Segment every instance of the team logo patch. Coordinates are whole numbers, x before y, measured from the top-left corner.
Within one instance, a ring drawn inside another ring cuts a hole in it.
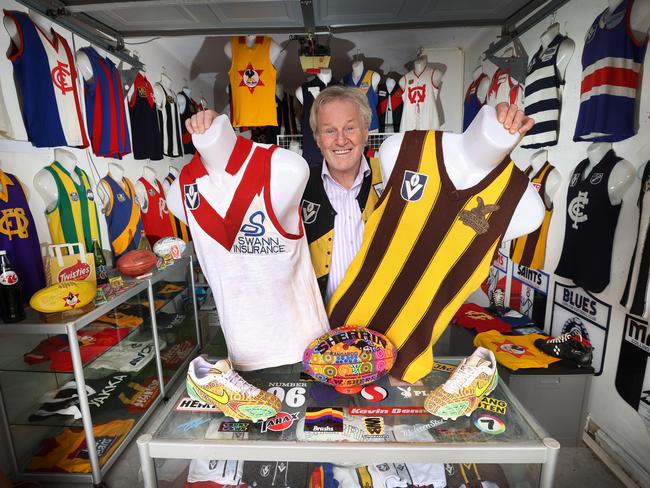
[[[148,96],[147,91],[145,87],[138,87],[137,91],[138,93],[138,97],[145,98],[149,97]]]
[[[240,230],[246,237],[262,237],[265,233],[265,228],[263,224],[266,218],[265,214],[261,211],[257,211],[249,217],[249,222],[243,225]]]
[[[588,215],[583,211],[589,202],[588,196],[588,192],[578,192],[578,196],[574,197],[571,201],[568,206],[568,214],[569,218],[573,221],[572,228],[578,230],[578,224],[584,222],[588,221]]]
[[[576,317],[570,317],[565,323],[562,328],[562,334],[567,333],[572,333],[575,331],[579,333],[583,338],[589,341],[589,334],[586,327],[580,319]]]
[[[79,197],[78,193],[73,191],[73,192],[70,193],[70,199],[75,202],[78,201],[79,201]]]
[[[592,175],[591,175],[589,180],[592,185],[596,185],[602,181],[603,177],[603,173],[596,173]]]
[[[477,234],[483,234],[489,230],[489,223],[487,219],[487,215],[500,209],[499,205],[494,205],[490,204],[486,205],[481,197],[477,197],[477,206],[470,210],[464,210],[460,212],[460,219],[462,223],[468,226],[477,232]]]
[[[86,193],[87,199],[90,201],[94,201],[94,192],[93,194],[92,190],[88,189]]]
[[[73,86],[71,76],[71,72],[69,66],[61,61],[57,61],[57,65],[51,72],[51,78],[53,83],[61,92],[64,96],[68,92],[73,90]]]
[[[195,210],[199,207],[200,203],[200,195],[198,191],[198,186],[196,183],[184,185],[184,190],[185,206],[191,210]]]
[[[367,90],[369,87],[370,86],[368,82],[363,82],[362,84],[361,82],[360,89]]]
[[[528,351],[527,347],[515,344],[508,340],[501,343],[493,343],[498,346],[499,350],[510,354],[515,357],[534,356],[534,354]]]
[[[125,194],[120,192],[121,193],[117,193],[116,197],[117,199],[120,203],[124,203],[126,200],[126,196]]]
[[[302,209],[302,215],[304,224],[309,224],[314,223],[316,219],[321,205],[316,203],[305,200],[303,200],[301,205]]]
[[[423,174],[407,170],[405,170],[401,189],[401,195],[403,199],[410,202],[414,202],[418,200],[422,197],[424,189],[428,180],[428,176]]]
[[[578,183],[580,176],[580,174],[576,173],[575,172],[572,176],[570,184],[571,187],[573,187]]]
[[[155,192],[153,188],[152,188],[148,190],[149,195],[153,197],[154,195],[155,197]]]
[[[14,235],[22,239],[29,237],[29,226],[30,222],[26,215],[23,208],[9,208],[1,211],[0,216],[0,234],[7,236],[11,241]]]
[[[423,86],[408,87],[407,94],[410,103],[413,104],[424,102],[426,97],[426,85],[421,85]],[[408,82],[410,83],[413,81],[411,80]]]
[[[265,86],[261,79],[262,73],[266,70],[257,70],[253,67],[252,63],[249,62],[245,70],[238,70],[238,72],[242,78],[239,85],[241,87],[247,87],[250,93],[252,94],[257,86]]]

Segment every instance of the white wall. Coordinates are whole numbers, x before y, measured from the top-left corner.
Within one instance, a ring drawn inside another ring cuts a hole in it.
[[[589,403],[589,412],[595,421],[616,442],[625,449],[621,456],[628,456],[641,466],[650,467],[650,435],[640,416],[617,393],[614,384],[624,323],[625,311],[619,304],[624,288],[637,231],[638,213],[636,202],[640,187],[640,180],[636,177],[634,184],[626,193],[615,236],[610,284],[605,291],[595,296],[613,306],[603,374],[594,378]],[[587,142],[574,143],[572,139],[578,112],[581,75],[581,57],[585,34],[597,15],[607,7],[606,0],[572,0],[557,12],[557,20],[560,24],[562,33],[572,38],[576,44],[575,51],[567,69],[561,117],[561,126],[558,145],[549,149],[549,161],[559,169],[563,182],[554,199],[555,211],[552,218],[547,247],[546,271],[552,274],[560,257],[564,233],[568,180],[573,169],[586,155]],[[650,76],[646,57],[640,104],[640,122],[639,133],[630,139],[614,144],[614,151],[638,168],[650,158]],[[547,19],[521,37],[530,58],[540,46],[540,36],[551,22]],[[488,35],[474,43],[467,51],[466,87],[469,82],[475,64],[471,62],[483,51],[494,38]],[[520,168],[527,166],[531,155],[536,150],[516,149],[512,155]],[[485,71],[492,74],[496,67],[488,62],[485,66]],[[550,318],[552,296],[550,296],[546,317]],[[635,475],[640,479],[648,474],[637,471]],[[650,479],[645,478],[641,486],[650,486]],[[553,282],[548,289],[553,290]]]
[[[43,167],[53,163],[53,149],[37,149],[25,142],[27,138],[20,113],[17,95],[13,78],[13,66],[5,56],[0,56],[0,83],[17,141],[0,141],[0,165],[4,171],[14,174],[21,180],[28,191],[30,208],[33,215],[41,243],[49,242],[50,238],[44,213],[46,205],[33,188],[32,180],[35,174]],[[149,43],[133,46],[139,53],[140,59],[146,66],[147,77],[152,84],[159,80],[163,65],[173,82],[174,91],[178,91],[186,82],[197,99],[203,92],[209,103],[213,105],[212,84],[203,77],[190,78],[190,60],[181,61],[173,51],[168,51],[163,40],[156,40]],[[94,185],[107,173],[107,163],[115,160],[93,156],[91,148],[87,150],[69,149],[77,156],[78,164],[89,176]],[[180,167],[190,160],[190,155],[179,158],[168,158],[148,163],[156,172],[161,181],[168,173],[169,165]],[[143,167],[148,161],[134,160],[131,154],[116,163],[124,167],[126,175],[133,183],[141,176]],[[89,45],[86,41],[55,25],[54,29],[66,38],[72,49],[74,44],[77,49]],[[8,9],[24,11],[24,7],[11,0],[0,0],[0,7]],[[5,29],[0,27],[0,47],[6,50],[10,44],[10,39]],[[105,220],[100,216],[104,248],[108,249],[108,237]],[[120,60],[110,56],[117,66]],[[101,55],[107,55],[104,51],[98,49]],[[80,94],[84,91],[81,85]],[[79,77],[80,85],[83,80]]]

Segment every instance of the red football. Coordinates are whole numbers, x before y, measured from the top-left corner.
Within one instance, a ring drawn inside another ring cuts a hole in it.
[[[156,263],[158,258],[152,251],[142,249],[140,250],[132,250],[122,255],[117,261],[117,268],[119,272],[125,275],[134,277],[142,275],[148,272]]]

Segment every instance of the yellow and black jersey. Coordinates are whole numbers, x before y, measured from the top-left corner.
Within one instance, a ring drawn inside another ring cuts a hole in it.
[[[405,133],[396,164],[373,213],[366,224],[362,246],[328,305],[331,328],[347,325],[360,325],[384,333],[400,351],[391,374],[412,383],[422,378],[431,371],[433,364],[431,349],[463,302],[484,280],[516,207],[528,184],[528,179],[507,157],[475,186],[457,191],[446,172],[442,148],[442,133],[434,131],[410,131]]]

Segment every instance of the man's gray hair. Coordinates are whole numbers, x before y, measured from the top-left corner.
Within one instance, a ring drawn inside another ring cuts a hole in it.
[[[370,126],[372,118],[372,113],[366,95],[357,88],[346,86],[336,85],[327,88],[320,92],[314,101],[310,111],[309,122],[312,132],[316,135],[318,127],[318,115],[322,106],[334,100],[349,101],[357,105],[363,124],[367,130]]]

